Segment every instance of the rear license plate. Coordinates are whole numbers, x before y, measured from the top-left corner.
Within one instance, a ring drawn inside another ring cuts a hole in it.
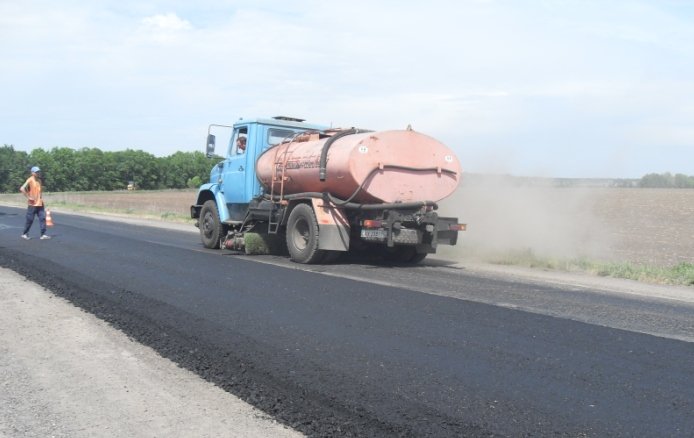
[[[382,229],[362,229],[361,232],[361,236],[362,238],[373,239],[380,239],[385,240],[387,237],[387,231]]]

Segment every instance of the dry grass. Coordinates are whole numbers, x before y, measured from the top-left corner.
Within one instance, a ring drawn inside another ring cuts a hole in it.
[[[58,209],[86,212],[121,214],[179,222],[193,222],[190,218],[190,205],[195,202],[196,189],[188,190],[136,191],[47,193],[43,196],[47,206]],[[0,201],[8,205],[25,206],[26,202],[22,194],[0,194]]]

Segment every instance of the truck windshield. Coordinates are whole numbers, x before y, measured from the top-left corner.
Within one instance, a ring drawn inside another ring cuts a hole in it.
[[[269,128],[267,136],[267,145],[274,145],[280,143],[284,140],[290,139],[296,132],[301,132],[298,130],[294,130],[278,128]]]

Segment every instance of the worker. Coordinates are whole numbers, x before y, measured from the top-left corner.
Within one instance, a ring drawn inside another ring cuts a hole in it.
[[[237,154],[241,154],[245,153],[246,146],[246,142],[247,140],[245,136],[239,136],[236,143],[237,145]]]
[[[21,239],[30,240],[28,234],[34,220],[34,216],[38,216],[40,226],[41,240],[46,240],[52,238],[46,232],[46,215],[44,207],[44,202],[42,196],[43,180],[39,166],[33,166],[31,169],[31,175],[19,189],[22,194],[28,199],[28,205],[24,230]]]

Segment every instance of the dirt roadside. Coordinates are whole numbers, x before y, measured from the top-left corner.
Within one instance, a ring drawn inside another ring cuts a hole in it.
[[[138,437],[173,436],[220,437],[296,437],[300,434],[276,422],[251,406],[158,355],[152,350],[133,341],[101,320],[77,308],[10,270],[0,268],[0,397],[0,437],[106,437],[123,436]]]

